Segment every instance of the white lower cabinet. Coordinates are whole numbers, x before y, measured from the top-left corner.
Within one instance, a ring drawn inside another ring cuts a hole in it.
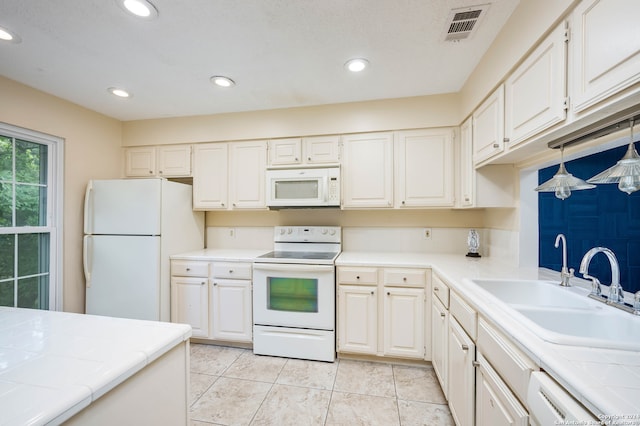
[[[171,260],[171,322],[191,324],[192,328],[192,337],[212,340],[248,343],[252,343],[252,264],[245,262],[218,262]]]
[[[417,359],[425,359],[425,321],[425,293],[425,288],[429,283],[430,270],[421,269],[360,267],[342,266],[337,269],[338,295],[337,325],[338,329],[338,352]]]
[[[191,325],[193,337],[207,338],[209,334],[209,315],[207,278],[208,272],[208,262],[197,262],[171,261],[171,321],[177,323],[183,323]]]
[[[441,301],[434,297],[432,301],[431,321],[432,335],[432,363],[435,374],[439,381],[445,397],[448,399],[448,382],[447,378],[448,360],[448,333],[449,313],[447,308],[443,305]]]
[[[449,408],[457,426],[474,426],[475,408],[475,369],[474,365],[475,359],[475,344],[455,318],[451,315],[449,319],[448,364]]]
[[[375,354],[377,350],[377,286],[338,285],[338,352],[344,352],[368,354]]]
[[[478,350],[477,357],[478,367],[476,370],[476,425],[504,426],[526,426],[530,423],[528,413],[504,382],[484,357]]]
[[[211,337],[216,340],[250,342],[252,341],[252,304],[251,281],[243,280],[235,280],[219,279],[213,278],[211,282]]]

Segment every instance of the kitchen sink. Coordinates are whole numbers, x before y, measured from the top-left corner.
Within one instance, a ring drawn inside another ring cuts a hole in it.
[[[543,340],[558,344],[628,350],[640,350],[640,316],[633,315],[588,298],[588,290],[578,287],[562,287],[552,281],[532,280],[479,280],[470,280],[502,303],[512,314],[512,318],[519,322]]]
[[[549,281],[527,280],[471,280],[477,285],[505,303],[511,305],[537,306],[563,308],[590,308],[594,306],[595,302],[587,298],[588,292],[584,289],[572,287],[561,287],[556,283]]]

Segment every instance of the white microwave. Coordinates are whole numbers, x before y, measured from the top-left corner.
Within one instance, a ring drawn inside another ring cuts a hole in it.
[[[266,191],[267,207],[276,209],[280,208],[295,207],[299,208],[308,207],[340,207],[340,167],[326,167],[324,168],[294,168],[270,169],[266,171]]]

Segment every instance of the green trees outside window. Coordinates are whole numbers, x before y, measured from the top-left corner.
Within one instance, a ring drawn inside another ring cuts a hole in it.
[[[50,234],[48,220],[48,206],[49,146],[0,134],[0,306],[13,306],[30,308],[49,309],[50,250]]]

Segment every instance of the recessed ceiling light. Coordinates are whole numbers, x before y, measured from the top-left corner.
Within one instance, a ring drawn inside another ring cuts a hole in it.
[[[132,95],[130,93],[123,89],[114,87],[111,87],[107,89],[109,93],[113,94],[115,96],[122,98],[130,98]]]
[[[153,4],[146,0],[116,0],[119,6],[128,12],[138,17],[146,19],[153,19],[158,16],[158,12]]]
[[[0,40],[9,42],[14,43],[18,43],[22,40],[19,36],[8,29],[3,27],[0,27]]]
[[[235,82],[231,79],[227,77],[223,76],[212,76],[210,79],[211,83],[212,83],[220,87],[230,87],[235,85]]]
[[[355,59],[351,59],[345,63],[345,66],[349,71],[354,72],[360,72],[364,70],[364,69],[368,67],[369,63],[366,59],[362,58],[353,58]]]

